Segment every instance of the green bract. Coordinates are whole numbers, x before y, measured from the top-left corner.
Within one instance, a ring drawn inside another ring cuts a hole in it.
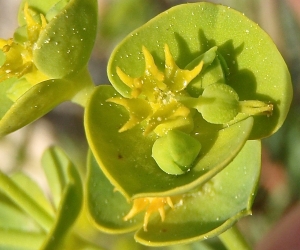
[[[238,220],[242,217],[251,214],[251,206],[254,198],[260,171],[260,141],[249,141],[234,160],[223,170],[217,175],[209,181],[193,190],[182,195],[172,197],[174,204],[174,209],[168,208],[166,211],[166,218],[162,223],[157,213],[151,217],[146,231],[140,229],[135,235],[135,239],[142,244],[153,246],[159,246],[186,243],[197,240],[201,240],[216,236],[230,227]],[[96,226],[105,231],[111,233],[124,233],[142,228],[143,222],[143,218],[141,214],[127,221],[123,221],[124,214],[128,213],[130,205],[122,195],[114,190],[114,188],[100,169],[94,157],[90,154],[88,164],[89,170],[87,188],[87,203],[89,211]],[[250,158],[247,156],[251,154]]]
[[[87,94],[93,85],[86,67],[95,41],[97,21],[97,0],[82,1],[78,0],[46,1],[29,0],[22,2],[19,13],[19,27],[15,33],[14,39],[4,40],[0,39],[0,46],[1,50],[0,57],[0,97],[3,103],[0,114],[0,137],[16,130],[40,117],[60,103],[67,100],[72,100],[84,105]]]
[[[164,45],[168,44],[172,55],[177,65],[184,69],[194,60],[213,47],[217,46],[218,59],[222,65],[224,76],[223,80],[237,92],[240,100],[258,100],[274,104],[273,116],[256,116],[250,138],[261,138],[272,134],[281,126],[288,112],[292,96],[292,89],[290,77],[287,67],[276,47],[268,35],[253,22],[238,12],[225,6],[221,6],[208,3],[195,3],[175,7],[159,15],[143,26],[130,34],[127,38],[123,40],[113,52],[108,67],[108,75],[112,85],[124,96],[128,96],[128,88],[119,77],[116,71],[117,67],[121,68],[128,75],[134,77],[141,76],[145,68],[142,47],[146,47],[154,57],[157,67],[162,70],[164,66]],[[190,89],[197,84],[201,88],[201,84],[197,81],[191,83]],[[218,78],[219,74],[214,76]]]
[[[153,146],[152,151],[152,156],[163,171],[170,174],[182,174],[189,170],[199,153],[201,148],[200,142],[194,138],[180,131],[172,130],[164,136],[156,140]]]
[[[226,230],[239,218],[250,213],[252,200],[258,179],[260,164],[260,141],[250,141],[268,136],[279,129],[285,119],[291,102],[292,90],[289,73],[285,63],[269,36],[254,23],[240,13],[227,7],[208,3],[195,3],[177,6],[159,15],[126,37],[114,50],[108,64],[108,76],[113,86],[100,86],[95,89],[86,106],[85,119],[86,134],[92,153],[90,157],[88,184],[88,207],[92,218],[99,227],[110,232],[126,232],[140,228],[135,237],[137,241],[149,245],[165,245],[183,243],[215,236]],[[146,212],[144,216],[138,215],[141,211]],[[228,208],[228,199],[232,202]]]

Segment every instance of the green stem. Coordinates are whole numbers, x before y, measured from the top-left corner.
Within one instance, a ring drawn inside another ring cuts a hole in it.
[[[51,215],[50,215],[41,207],[25,192],[13,181],[10,178],[0,171],[0,191],[1,191],[24,211],[28,214],[47,232],[50,230],[54,222],[54,220]]]
[[[76,103],[84,107],[86,106],[87,101],[91,95],[95,87],[94,83],[90,74],[87,68],[85,68],[80,74],[76,75],[74,81],[78,83],[82,87],[74,97],[72,98],[72,102]]]
[[[201,107],[201,106],[206,105],[212,104],[214,102],[215,98],[206,97],[200,96],[196,98],[187,96],[179,96],[178,98],[177,96],[177,101],[178,101],[184,105],[189,108],[194,108],[198,110],[200,113]]]
[[[251,250],[251,249],[242,235],[236,226],[234,226],[232,227],[217,237],[219,237],[219,238],[226,247],[229,250]]]

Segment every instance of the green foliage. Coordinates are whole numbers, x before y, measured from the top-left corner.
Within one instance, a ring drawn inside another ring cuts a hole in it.
[[[0,173],[0,191],[2,196],[1,203],[3,210],[1,228],[1,235],[0,246],[8,248],[13,247],[17,249],[62,249],[65,239],[77,218],[81,209],[82,201],[82,189],[81,180],[75,167],[60,148],[50,148],[44,153],[42,161],[52,194],[51,199],[46,198],[40,187],[27,176],[20,172],[10,177]],[[53,200],[54,206],[52,205]]]

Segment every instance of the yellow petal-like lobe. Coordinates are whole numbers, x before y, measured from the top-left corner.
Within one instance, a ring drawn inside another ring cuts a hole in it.
[[[119,131],[119,132],[123,132],[127,130],[132,128],[148,117],[151,113],[151,108],[147,101],[138,98],[134,99],[116,98],[111,98],[107,99],[108,102],[112,102],[121,105],[127,109],[129,113],[130,117],[128,121],[122,127]]]
[[[172,56],[169,48],[167,44],[165,44],[165,81],[167,84],[169,89],[174,92],[177,92],[181,91],[186,88],[191,81],[192,80],[201,72],[203,65],[203,61],[202,61],[192,70],[188,70],[180,69],[176,64],[173,57]]]
[[[169,197],[146,197],[144,198],[138,198],[133,201],[133,205],[132,208],[129,212],[123,219],[127,221],[132,218],[136,215],[144,210],[146,210],[144,217],[143,227],[144,231],[147,231],[147,227],[151,214],[156,213],[154,212],[159,212],[162,221],[164,221],[165,217],[165,207],[168,206],[172,208],[173,208],[173,203],[171,198]]]
[[[199,74],[203,66],[203,62],[201,62],[192,70],[188,70],[180,69],[176,64],[171,54],[169,47],[165,44],[165,68],[164,72],[161,72],[156,65],[153,57],[146,47],[142,46],[142,50],[145,61],[145,69],[143,75],[135,78],[129,76],[118,67],[116,68],[116,72],[119,77],[131,90],[129,99],[141,99],[149,104],[151,111],[149,112],[147,107],[147,116],[136,116],[132,111],[134,108],[135,103],[133,102],[122,101],[113,101],[116,103],[124,106],[130,112],[130,120],[118,131],[121,132],[125,131],[139,124],[142,120],[146,120],[146,123],[144,133],[145,136],[153,131],[161,137],[164,130],[166,134],[170,130],[176,128],[182,128],[190,130],[193,126],[193,120],[186,117],[190,116],[190,110],[177,100],[176,95],[185,95],[185,93],[181,93],[187,86],[189,82]],[[160,129],[156,129],[159,125]]]

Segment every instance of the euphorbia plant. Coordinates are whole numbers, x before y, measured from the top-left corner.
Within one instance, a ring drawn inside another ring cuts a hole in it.
[[[22,3],[19,15],[20,27],[15,34],[14,40],[1,41],[1,98],[5,104],[1,111],[0,132],[3,136],[40,117],[62,101],[71,100],[82,105],[85,109],[84,122],[87,139],[90,147],[87,164],[88,174],[86,181],[85,203],[90,218],[99,229],[112,233],[135,232],[135,241],[150,246],[164,246],[191,242],[218,236],[230,247],[232,243],[247,248],[241,239],[231,227],[242,217],[250,214],[260,172],[260,139],[271,135],[277,131],[285,120],[291,101],[292,91],[289,73],[283,59],[268,35],[254,23],[240,13],[227,7],[208,3],[199,3],[179,5],[159,15],[126,37],[113,51],[108,64],[108,75],[111,85],[93,86],[86,67],[96,35],[96,1],[50,1],[46,3],[32,0]],[[64,224],[63,207],[69,205],[62,199],[57,221],[52,232],[66,231]],[[57,180],[55,171],[48,171],[50,185]],[[76,213],[68,222],[70,227],[76,217]],[[77,189],[73,195],[81,196],[81,190]],[[55,159],[58,151],[47,160]],[[72,182],[76,186],[81,186],[80,181]],[[8,183],[7,179],[3,174],[3,183]],[[80,197],[77,205],[80,209],[81,201]],[[46,232],[52,224],[50,219]],[[67,237],[62,233],[60,239]]]

